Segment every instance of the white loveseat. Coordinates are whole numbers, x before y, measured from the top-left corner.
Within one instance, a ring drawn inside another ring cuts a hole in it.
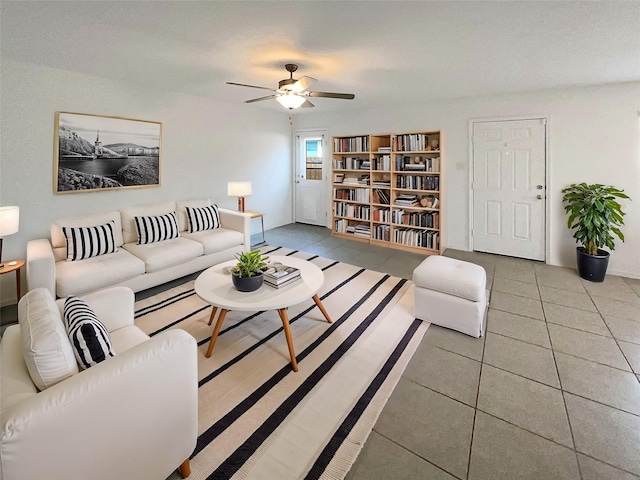
[[[250,217],[242,213],[219,208],[220,228],[192,233],[187,232],[188,222],[184,207],[201,208],[212,204],[209,198],[179,202],[173,201],[58,219],[51,226],[51,238],[31,240],[27,245],[27,282],[29,290],[40,287],[46,288],[55,296],[80,295],[112,286],[126,286],[137,292],[204,269],[216,264],[233,259],[236,253],[247,251],[250,247]],[[93,227],[111,222],[115,222],[115,234],[116,252],[75,261],[67,261],[67,241],[61,227]],[[154,216],[163,215],[176,211],[180,234],[178,238],[137,246],[138,237],[134,220],[136,216]]]
[[[134,293],[128,288],[116,287],[89,294],[82,297],[108,331],[116,355],[78,373],[73,353],[64,353],[72,347],[61,318],[64,299],[55,302],[49,292],[42,288],[28,292],[19,302],[19,324],[7,328],[0,343],[0,480],[82,479],[105,480],[119,479],[158,480],[167,478],[179,465],[182,476],[189,476],[189,457],[196,445],[198,430],[198,400],[197,345],[195,339],[183,330],[176,329],[162,332],[151,338],[134,325]]]

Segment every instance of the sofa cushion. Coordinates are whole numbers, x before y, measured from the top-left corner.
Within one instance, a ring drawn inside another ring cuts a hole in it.
[[[150,337],[144,333],[141,329],[132,325],[126,327],[120,328],[110,333],[111,340],[114,351],[118,354],[130,349],[141,343],[148,340]]]
[[[121,216],[119,211],[115,210],[113,211],[103,212],[80,216],[60,218],[52,223],[51,228],[51,241],[56,261],[64,260],[67,256],[67,242],[66,237],[62,230],[62,226],[71,227],[91,227],[105,224],[113,221],[115,225],[114,231],[115,241],[115,246],[120,247],[124,242],[122,229]]]
[[[70,295],[66,300],[64,306],[64,318],[69,338],[74,351],[75,356],[79,364],[86,369],[99,363],[110,357],[116,356],[112,347],[109,333],[104,325],[100,322],[95,314],[84,300]]]
[[[120,210],[120,213],[122,229],[123,243],[137,242],[138,236],[135,224],[135,216],[153,216],[164,215],[176,211],[176,202],[161,202],[163,203],[158,203],[135,207],[129,207]]]
[[[58,309],[52,296],[46,288],[37,288],[30,291],[20,299],[18,310],[18,315],[23,347],[23,356],[33,382],[41,391],[69,377],[78,372],[78,368],[72,347],[68,337]]]
[[[235,246],[239,247],[239,253],[244,240],[244,234],[237,231],[223,228],[218,228],[216,229],[192,233],[183,233],[183,238],[198,242],[202,245],[205,255],[218,252]]]
[[[63,226],[62,229],[67,241],[67,261],[74,261],[106,254],[113,253],[117,250],[115,243],[115,222],[111,221],[103,225],[92,227],[75,227]]]
[[[179,230],[182,232],[188,230],[188,221],[186,213],[186,207],[196,208],[200,208],[205,207],[212,205],[212,201],[208,198],[203,199],[198,199],[186,201],[182,201],[176,202],[176,206],[175,210],[177,215],[178,221]]]
[[[187,231],[191,233],[215,229],[220,227],[220,222],[219,213],[217,205],[210,206],[199,208],[195,207],[185,207],[189,225]]]
[[[22,402],[35,395],[37,395],[38,391],[27,368],[23,354],[23,350],[21,332],[19,325],[9,325],[2,335],[0,343],[0,367],[1,377],[0,400],[0,417],[2,416],[2,412],[14,405]]]
[[[203,255],[203,245],[198,242],[193,241],[183,237],[179,237],[173,239],[142,245],[134,243],[127,243],[123,245],[123,249],[125,249],[136,257],[144,262],[146,273],[158,271],[169,267],[187,262],[199,256]]]
[[[171,212],[167,214],[156,216],[134,216],[138,238],[137,243],[141,245],[177,238],[179,234],[177,219],[175,212]]]
[[[123,248],[114,253],[90,258],[75,262],[68,262],[62,261],[56,263],[56,292],[59,297],[65,297],[72,294],[79,294],[96,290],[120,283],[143,274],[145,270],[145,263],[128,252]]]

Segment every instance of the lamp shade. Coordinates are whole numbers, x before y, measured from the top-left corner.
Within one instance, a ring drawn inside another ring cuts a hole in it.
[[[0,207],[0,237],[13,234],[19,231],[19,206],[7,206],[5,207]]]
[[[240,197],[250,195],[252,194],[252,183],[249,181],[230,181],[227,188],[229,196],[236,196]]]
[[[280,104],[286,108],[290,109],[294,109],[299,107],[306,101],[305,97],[298,95],[295,92],[289,91],[286,94],[280,95],[275,98]]]

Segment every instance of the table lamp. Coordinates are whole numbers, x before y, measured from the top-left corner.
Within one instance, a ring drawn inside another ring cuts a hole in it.
[[[19,206],[8,206],[6,207],[0,207],[0,269],[4,267],[2,260],[2,247],[3,237],[18,232],[19,226]]]
[[[238,196],[238,212],[245,212],[245,204],[244,197],[252,194],[252,183],[249,181],[229,181],[228,184],[228,196]]]

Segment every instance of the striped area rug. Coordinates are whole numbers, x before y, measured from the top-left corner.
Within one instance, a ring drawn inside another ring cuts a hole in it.
[[[342,479],[353,464],[387,400],[429,325],[413,318],[413,287],[410,281],[328,259],[283,248],[266,246],[261,248],[266,254],[290,255],[311,261],[324,271],[326,281],[318,294],[334,323],[329,325],[311,299],[288,309],[299,372],[292,372],[282,324],[276,311],[228,313],[210,359],[204,356],[213,326],[206,325],[212,308],[195,295],[192,281],[136,303],[136,324],[151,336],[166,329],[181,327],[195,337],[199,345],[199,438],[191,459],[192,479]]]

